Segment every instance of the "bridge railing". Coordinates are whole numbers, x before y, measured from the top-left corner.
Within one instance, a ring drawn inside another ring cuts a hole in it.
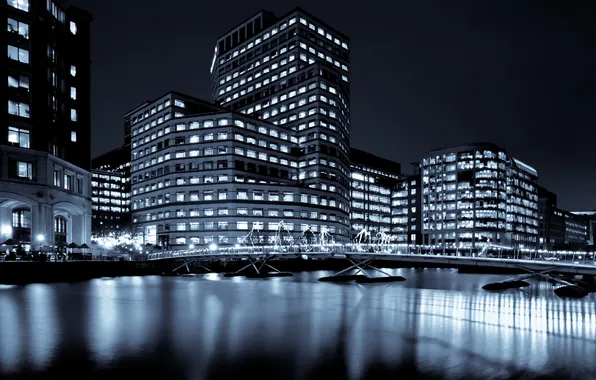
[[[550,262],[567,262],[586,265],[596,265],[596,256],[595,252],[573,251],[559,251],[520,249],[503,246],[489,245],[476,248],[440,247],[425,245],[389,244],[335,243],[337,244],[313,244],[306,246],[284,246],[274,245],[221,247],[166,251],[149,255],[148,260],[157,260],[179,258],[206,257],[221,258],[227,256],[234,257],[248,255],[306,255],[310,254],[325,255],[357,254],[392,255],[419,255],[469,257],[479,258]]]

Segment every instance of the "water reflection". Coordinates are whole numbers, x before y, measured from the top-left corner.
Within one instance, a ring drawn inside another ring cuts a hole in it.
[[[27,318],[29,326],[27,332],[30,341],[28,345],[29,349],[30,361],[37,370],[42,370],[49,365],[55,351],[55,347],[58,340],[60,331],[56,311],[55,288],[46,284],[32,284],[24,289],[26,301]]]
[[[551,283],[535,283],[529,288],[504,292],[487,292],[480,289],[483,284],[504,278],[500,276],[462,274],[449,270],[413,270],[397,269],[388,271],[408,278],[406,282],[398,284],[368,285],[318,283],[317,279],[327,273],[299,273],[294,278],[256,279],[224,278],[216,274],[177,278],[139,277],[94,280],[75,284],[33,285],[0,289],[0,375],[67,373],[66,362],[76,359],[85,364],[85,372],[96,377],[112,377],[126,373],[167,378],[235,378],[239,375],[289,379],[346,378],[355,379],[417,372],[418,376],[435,375],[439,378],[505,378],[523,375],[553,375],[559,377],[596,377],[596,317],[595,294],[583,300],[563,300],[554,295]]]
[[[3,291],[0,295],[0,309],[1,313],[0,334],[0,368],[2,371],[11,372],[18,370],[21,366],[22,352],[24,344],[23,339],[25,337],[21,312],[23,305],[18,305],[16,300],[15,289],[9,293]]]

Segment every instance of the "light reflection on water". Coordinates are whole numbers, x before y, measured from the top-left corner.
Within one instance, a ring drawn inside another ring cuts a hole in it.
[[[554,295],[551,283],[534,283],[529,288],[504,292],[485,292],[480,287],[505,276],[460,274],[452,270],[426,270],[392,269],[388,271],[408,278],[404,283],[366,285],[320,283],[316,280],[327,272],[297,273],[293,278],[257,279],[225,278],[217,274],[177,277],[133,277],[95,280],[72,284],[40,284],[0,288],[0,376],[38,374],[56,375],[76,360],[81,375],[116,376],[124,367],[140,376],[144,374],[172,378],[225,378],[269,374],[270,378],[307,379],[323,377],[359,379],[373,376],[388,376],[394,371],[436,375],[440,378],[508,378],[522,374],[588,378],[596,376],[596,294],[582,300],[563,300]]]

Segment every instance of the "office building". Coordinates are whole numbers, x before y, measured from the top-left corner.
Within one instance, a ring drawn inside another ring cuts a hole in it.
[[[230,245],[243,243],[242,238],[254,227],[265,242],[273,243],[281,220],[285,221],[281,232],[297,235],[309,226],[315,234],[324,227],[334,234],[346,224],[338,204],[342,197],[330,192],[304,186],[299,179],[298,142],[292,131],[179,93],[171,92],[130,112],[125,118],[131,122],[132,148],[132,216],[136,234],[142,235],[145,243],[159,244],[168,248],[184,248],[192,244],[211,244]]]
[[[340,225],[334,226],[334,233],[343,238],[349,238],[350,133],[349,39],[343,34],[298,7],[280,18],[267,11],[261,11],[223,35],[216,43],[211,69],[213,81],[213,100],[224,107],[265,121],[291,131],[297,142],[298,179],[301,186],[312,190],[314,196],[335,199],[334,212]]]
[[[360,150],[351,148],[351,188],[350,193],[351,205],[350,214],[352,239],[363,230],[370,232],[373,239],[380,231],[392,235],[392,212],[391,195],[397,182],[404,177],[401,173],[401,164],[381,158]],[[407,206],[403,208],[407,211]]]
[[[400,244],[422,244],[421,231],[421,221],[420,214],[421,206],[421,188],[420,169],[418,163],[413,163],[414,170],[414,174],[410,175],[405,175],[393,184],[393,188],[391,194],[391,232],[394,237],[394,242]]]
[[[92,233],[94,237],[107,236],[120,233],[130,233],[131,222],[130,203],[131,154],[130,145],[126,145],[108,152],[92,160],[92,205],[93,209],[92,222]]]
[[[327,231],[338,241],[349,240],[349,162],[349,55],[348,38],[299,8],[280,18],[263,10],[217,40],[211,69],[213,80],[213,104],[177,93],[169,93],[152,102],[145,103],[125,116],[125,124],[131,135],[132,163],[132,203],[133,223],[146,241],[172,247],[182,247],[192,244],[237,244],[254,227],[266,242],[274,242],[278,228],[296,235],[309,228],[315,233]]]
[[[538,189],[539,201],[539,247],[542,249],[572,249],[585,247],[592,244],[592,224],[590,220],[590,213],[574,213],[557,208],[557,195],[540,186]]]
[[[6,111],[0,114],[5,129],[1,136],[0,207],[1,241],[9,239],[28,248],[52,247],[66,242],[89,243],[91,226],[90,169],[90,33],[91,14],[62,2],[39,0],[8,0],[0,7],[0,11],[7,24],[4,41],[7,53],[0,61],[7,71],[8,81],[6,90],[0,93],[0,98],[7,106]]]
[[[550,249],[563,243],[565,235],[565,227],[564,220],[561,213],[557,210],[557,195],[541,186],[538,187],[539,203],[539,249]]]
[[[478,143],[437,150],[433,151],[422,160],[422,232],[423,244],[434,245],[442,247],[476,247],[480,245],[493,244],[508,245],[523,248],[536,248],[538,243],[538,217],[537,172],[528,165],[508,155],[504,150],[493,144],[485,143]]]
[[[587,224],[588,235],[586,244],[589,246],[595,246],[596,217],[596,211],[572,211],[571,213],[578,216],[583,217]]]

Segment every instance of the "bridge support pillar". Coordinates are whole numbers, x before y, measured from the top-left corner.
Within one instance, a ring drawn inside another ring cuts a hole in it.
[[[521,266],[517,267],[530,273],[529,274],[523,275],[510,279],[495,283],[487,284],[482,288],[486,290],[502,290],[529,286],[530,284],[524,280],[534,277],[542,277],[554,284],[557,283],[563,285],[563,286],[557,288],[553,291],[560,297],[565,298],[582,298],[588,295],[588,290],[584,289],[584,287],[578,285],[547,274],[556,271],[560,268],[556,267],[541,271],[534,270]]]
[[[207,272],[211,272],[211,270],[203,265],[199,263],[199,259],[190,260],[184,259],[183,258],[184,264],[181,265],[172,270],[172,272],[176,272],[179,268],[185,267],[187,272],[187,273],[191,273],[191,266],[195,266],[203,269],[207,271]],[[191,264],[195,264],[196,265],[191,265]]]
[[[354,281],[357,283],[366,283],[389,282],[405,281],[405,278],[401,276],[393,276],[375,267],[371,264],[375,258],[362,259],[357,261],[346,255],[346,259],[353,265],[341,271],[334,274],[335,275],[320,278],[319,281],[324,282],[339,282]],[[372,269],[385,275],[384,277],[372,277],[363,270],[367,268]],[[342,274],[354,269],[357,269],[354,275],[344,275]],[[361,272],[361,275],[357,274]]]
[[[290,276],[294,275],[292,273],[282,272],[267,263],[268,260],[275,258],[275,255],[268,255],[260,256],[255,259],[249,255],[245,256],[249,262],[249,263],[235,272],[226,274],[223,276],[228,277],[245,276],[249,278],[283,277]],[[244,275],[243,272],[250,268],[251,268],[255,271],[250,271]],[[264,271],[265,267],[270,269],[274,272],[268,271]]]

